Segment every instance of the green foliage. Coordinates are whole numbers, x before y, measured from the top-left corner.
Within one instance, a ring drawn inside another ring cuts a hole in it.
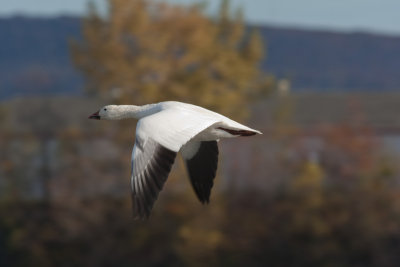
[[[264,54],[262,41],[257,31],[248,35],[244,29],[243,16],[239,10],[235,16],[230,15],[229,1],[222,1],[219,17],[213,20],[205,16],[200,6],[181,7],[155,1],[135,0],[109,0],[109,11],[106,17],[99,16],[93,7],[83,22],[83,41],[72,41],[71,48],[75,65],[86,75],[88,90],[101,96],[119,102],[140,104],[165,100],[176,100],[194,103],[231,115],[239,117],[247,115],[249,102],[265,94],[271,88],[272,78],[260,72],[258,65]]]

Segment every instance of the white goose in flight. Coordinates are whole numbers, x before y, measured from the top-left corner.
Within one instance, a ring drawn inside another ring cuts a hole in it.
[[[217,142],[222,138],[228,138],[242,136],[252,136],[261,132],[234,121],[222,115],[195,105],[172,101],[141,106],[129,105],[107,105],[88,118],[93,119],[118,120],[132,118],[139,119],[136,129],[136,139],[132,154],[131,173],[131,183],[134,217],[142,219],[148,218],[154,203],[168,176],[176,156],[179,151],[185,162],[191,183],[197,196],[202,203],[208,203],[212,186],[216,173],[218,161],[218,149]]]

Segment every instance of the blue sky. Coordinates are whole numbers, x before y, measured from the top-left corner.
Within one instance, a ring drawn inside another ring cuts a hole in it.
[[[300,28],[328,29],[350,31],[369,31],[387,33],[400,34],[400,0],[231,0],[233,6],[243,6],[246,20],[252,23],[288,26],[292,26]],[[53,16],[63,14],[81,15],[85,13],[87,4],[85,0],[70,0],[66,1],[52,0],[0,0],[0,17],[8,16],[17,14],[21,14],[35,16]],[[208,12],[213,15],[217,8],[219,1],[215,0],[208,0]],[[199,1],[193,0],[167,0],[167,2],[183,4],[195,3]],[[93,0],[105,11],[105,0]]]

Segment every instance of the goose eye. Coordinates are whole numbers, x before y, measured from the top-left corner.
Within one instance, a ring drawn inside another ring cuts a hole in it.
[[[107,111],[106,107],[104,110],[105,111]]]

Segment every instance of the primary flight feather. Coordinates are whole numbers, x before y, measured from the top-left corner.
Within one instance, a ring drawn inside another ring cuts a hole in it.
[[[131,184],[134,218],[148,218],[155,201],[167,178],[178,152],[180,152],[185,162],[192,186],[197,196],[202,203],[208,203],[213,182],[216,174],[218,159],[218,139],[261,134],[261,132],[234,121],[220,114],[195,105],[173,101],[169,101],[141,106],[129,105],[107,105],[89,117],[91,119],[115,120],[132,118],[139,119],[136,129],[136,139],[132,154]]]

